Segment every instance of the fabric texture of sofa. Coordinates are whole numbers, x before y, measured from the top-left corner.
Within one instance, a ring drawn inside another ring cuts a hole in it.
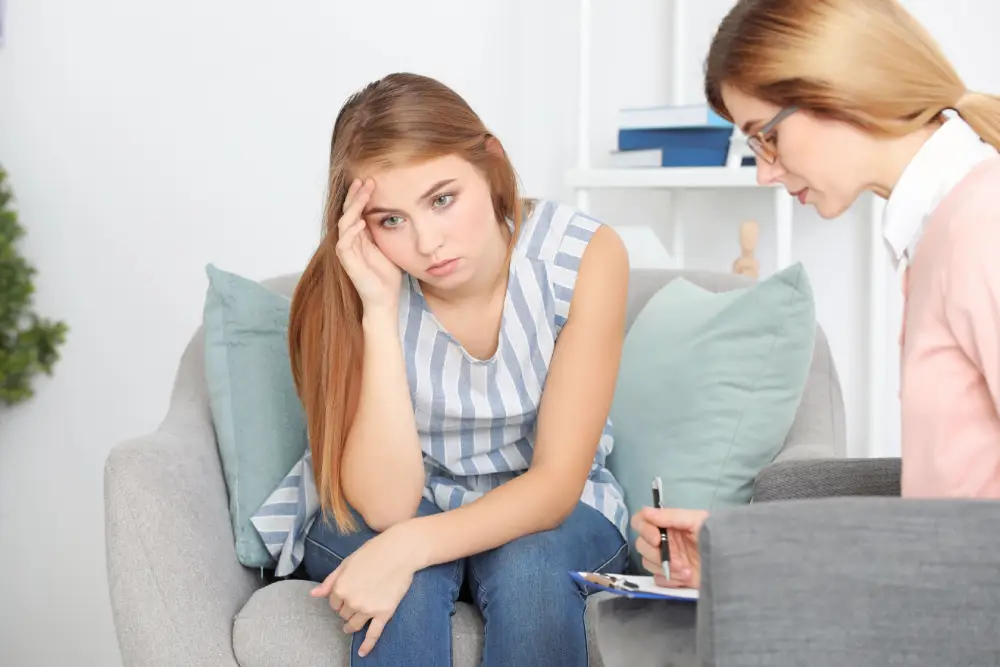
[[[125,667],[268,667],[311,665],[348,666],[350,642],[326,602],[308,597],[309,582],[293,580],[272,581],[265,572],[241,566],[237,561],[224,481],[204,377],[204,337],[201,328],[191,340],[179,364],[167,414],[154,432],[115,445],[105,466],[106,541],[109,588],[118,640]],[[717,591],[728,582],[713,571],[705,575],[712,588],[711,613],[701,604],[629,600],[601,593],[589,597],[587,616],[592,665],[696,665],[696,623],[699,613],[713,629],[721,618],[731,618],[718,609]],[[840,466],[845,452],[844,408],[839,381],[826,339],[818,329],[811,370],[795,420],[779,455],[757,480],[755,501],[810,496],[811,483],[796,476],[803,471],[810,480],[825,466]],[[723,273],[634,269],[629,296],[629,323],[660,286],[679,276],[715,292],[749,285],[747,279]],[[483,626],[477,609],[460,602],[453,620],[454,665],[461,667],[478,665]],[[297,276],[283,276],[264,283],[281,293],[290,294]],[[710,525],[711,544],[717,543],[716,531],[727,532],[731,515],[725,513]],[[714,567],[714,554],[705,561]]]

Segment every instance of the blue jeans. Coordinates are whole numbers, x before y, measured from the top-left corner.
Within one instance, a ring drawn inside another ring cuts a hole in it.
[[[498,548],[455,562],[440,564],[418,571],[372,652],[360,659],[357,654],[368,626],[352,636],[351,666],[408,665],[415,667],[452,665],[451,619],[464,582],[483,616],[486,628],[481,665],[487,667],[517,665],[575,667],[587,667],[589,659],[585,625],[586,590],[569,577],[568,571],[622,572],[628,560],[628,546],[618,529],[599,512],[581,502],[570,516],[556,529],[524,536]],[[307,577],[319,583],[348,556],[376,534],[354,513],[362,529],[344,536],[332,521],[315,520],[306,538],[303,563]],[[428,515],[442,510],[424,498],[417,515]]]

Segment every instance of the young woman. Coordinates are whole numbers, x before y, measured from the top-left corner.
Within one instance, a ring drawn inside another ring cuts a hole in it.
[[[613,444],[608,418],[623,341],[629,267],[626,250],[614,230],[555,202],[523,202],[505,149],[458,94],[433,79],[399,73],[375,82],[348,100],[334,125],[325,234],[293,295],[289,334],[294,376],[305,409],[317,490],[324,514],[304,534],[304,569],[353,635],[352,665],[451,665],[451,617],[464,583],[486,620],[483,665],[588,665],[584,614],[586,593],[568,576],[571,570],[621,570],[627,559],[627,515],[621,489],[603,464]]]
[[[894,0],[740,0],[720,25],[707,58],[705,89],[710,106],[742,128],[757,156],[759,182],[780,185],[828,219],[840,215],[867,189],[888,200],[883,226],[886,246],[895,265],[904,273],[905,312],[901,338],[902,494],[909,497],[1000,497],[1000,185],[1000,98],[969,91],[928,33]],[[673,585],[698,585],[697,537],[705,512],[644,509],[633,517],[646,567],[657,573],[658,526],[665,526],[680,541]]]

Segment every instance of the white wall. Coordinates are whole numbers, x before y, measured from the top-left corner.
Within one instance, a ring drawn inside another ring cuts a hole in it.
[[[206,261],[257,278],[301,269],[316,241],[331,123],[346,94],[387,71],[406,69],[438,76],[466,96],[509,147],[530,194],[573,200],[562,173],[575,159],[577,3],[573,0],[474,3],[435,0],[433,7],[401,0],[350,4],[308,0],[282,5],[258,1],[190,0],[155,4],[121,0],[9,2],[0,61],[0,161],[9,170],[28,236],[23,249],[39,270],[37,309],[67,321],[72,329],[54,378],[39,380],[35,400],[0,415],[0,663],[6,665],[119,664],[105,583],[101,478],[104,456],[117,441],[152,430],[163,414],[178,356],[200,318]],[[868,230],[853,215],[828,223],[799,208],[795,220],[794,255],[809,271],[846,392],[852,452],[865,453],[864,296]],[[669,100],[668,3],[652,0],[623,3],[595,0],[593,107],[595,159],[612,146],[617,107]],[[726,271],[736,252],[736,224],[749,215],[763,221],[761,260],[772,265],[769,200],[752,194],[700,195],[684,209],[698,223],[688,226],[689,263]],[[1000,81],[989,65],[999,10],[977,0],[947,2],[951,20],[934,0],[910,2],[942,38],[971,84],[997,91]],[[594,210],[615,224],[653,224],[669,239],[663,193],[601,193],[593,198]],[[688,94],[698,96],[701,61],[711,27],[729,0],[701,0],[691,14]]]

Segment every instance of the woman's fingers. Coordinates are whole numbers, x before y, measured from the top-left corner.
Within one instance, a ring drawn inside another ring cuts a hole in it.
[[[663,527],[668,529],[684,530],[696,533],[708,515],[707,511],[681,509],[644,507],[640,512],[640,521],[658,527]]]
[[[693,559],[697,556],[697,553],[692,553],[692,548],[697,549],[689,539],[676,539],[676,547],[672,547],[679,553],[685,564],[689,564],[693,563]]]
[[[644,556],[642,559],[642,564],[645,569],[652,574],[662,573],[662,567],[660,563],[656,561]]]
[[[654,525],[647,523],[643,523],[638,531],[642,540],[651,546],[655,545],[658,548],[660,537],[659,529]]]
[[[636,549],[640,555],[649,560],[655,562],[659,560],[659,551],[658,547],[651,544],[641,535],[636,541]]]

